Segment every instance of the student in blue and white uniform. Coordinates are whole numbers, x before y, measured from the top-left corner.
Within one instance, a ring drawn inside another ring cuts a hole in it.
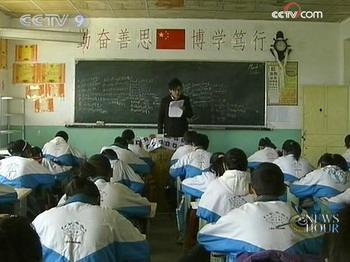
[[[292,217],[296,217],[297,213],[285,202],[280,201],[279,197],[284,194],[285,188],[283,174],[279,167],[272,163],[261,163],[251,175],[252,192],[257,196],[255,203],[247,203],[239,207],[234,209],[219,219],[216,223],[205,225],[200,231],[198,235],[198,241],[200,245],[204,246],[207,251],[226,254],[229,256],[228,261],[235,261],[239,255],[246,253],[256,253],[268,250],[276,250],[299,255],[308,254],[319,255],[321,249],[322,239],[312,233],[302,233],[305,228],[301,228],[295,223],[290,223]]]
[[[138,157],[135,153],[129,150],[128,149],[128,144],[126,140],[124,138],[120,137],[116,137],[114,141],[114,144],[110,146],[105,146],[101,149],[100,153],[106,149],[111,149],[115,151],[119,159],[130,166],[137,174],[142,175],[150,174],[151,170],[150,166],[143,160]]]
[[[210,162],[211,152],[206,151],[209,145],[209,140],[207,136],[203,134],[197,134],[194,139],[195,150],[192,152],[182,157],[175,163],[171,166],[169,172],[171,177],[175,178],[180,177],[181,181],[186,178],[194,177],[200,175],[204,172],[208,171],[210,166]]]
[[[284,180],[287,185],[301,178],[314,169],[310,163],[305,159],[301,157],[301,149],[300,144],[293,140],[286,140],[283,144],[282,149],[284,155],[280,157],[273,162],[278,165],[284,174]]]
[[[109,160],[111,164],[111,166],[113,170],[113,175],[111,179],[109,180],[112,182],[117,182],[121,183],[125,185],[135,192],[140,194],[143,192],[144,186],[144,182],[140,176],[134,172],[134,170],[128,165],[121,160],[119,160],[117,155],[114,150],[110,149],[107,149],[102,152],[102,155],[106,156]]]
[[[347,162],[348,168],[350,168],[350,135],[347,135],[344,140],[346,149],[347,150],[343,153],[342,157],[343,156]]]
[[[200,198],[210,183],[220,176],[225,172],[224,165],[224,153],[220,152],[216,152],[211,155],[210,161],[210,166],[208,171],[202,173],[202,175],[184,179],[181,185],[181,189],[183,193],[191,196],[196,198]]]
[[[348,189],[341,193],[329,198],[323,198],[321,199],[321,203],[326,206],[328,210],[330,210],[333,214],[338,213],[344,208],[348,205],[350,205],[350,188],[348,188]]]
[[[195,131],[186,131],[184,134],[184,145],[181,146],[176,149],[171,158],[171,162],[170,164],[172,165],[178,161],[178,159],[182,158],[183,156],[188,154],[189,153],[194,151],[195,150],[195,146],[193,145],[197,132]]]
[[[250,175],[247,171],[247,159],[245,153],[239,149],[235,148],[228,151],[225,155],[225,171],[223,175],[212,182],[205,191],[200,200],[196,215],[210,223],[216,222],[221,217],[226,214],[231,210],[240,206],[248,202],[254,201],[253,196],[249,194]]]
[[[309,173],[299,180],[294,182],[295,183],[290,184],[290,192],[300,199],[313,198],[332,197],[346,190],[350,186],[350,182],[349,175],[347,171],[347,164],[345,159],[341,155],[337,154],[331,154],[327,153],[322,155],[318,162],[319,168]]]
[[[126,219],[117,212],[113,210],[99,206],[100,199],[100,195],[99,191],[94,183],[82,177],[76,177],[67,185],[66,194],[68,198],[65,205],[53,208],[39,215],[33,222],[33,224],[41,240],[44,261],[107,261],[129,261],[134,262],[149,261],[149,247],[144,235],[143,235]]]
[[[256,168],[260,163],[265,162],[272,162],[276,159],[278,158],[278,152],[276,151],[276,147],[271,141],[268,137],[266,137],[260,139],[258,145],[258,149],[255,153],[248,157],[248,167],[252,169]]]
[[[142,145],[140,144],[135,144],[135,134],[132,129],[127,129],[122,132],[122,138],[123,138],[127,141],[128,145],[128,149],[133,152],[141,159],[147,163],[150,167],[154,167],[154,163],[149,152],[143,149]]]
[[[52,161],[57,164],[62,166],[77,167],[84,161],[84,157],[78,150],[68,143],[68,138],[69,140],[68,134],[64,131],[60,131],[56,133],[55,138],[54,138],[45,144],[42,150],[45,158]]]
[[[17,141],[10,143],[8,150],[10,152],[11,156],[4,159],[0,160],[0,183],[6,185],[11,186],[17,188],[28,188],[35,189],[39,187],[47,188],[51,188],[55,183],[55,177],[51,174],[49,170],[41,165],[35,160],[30,158],[30,150],[31,146],[26,142],[22,140],[17,140]]]

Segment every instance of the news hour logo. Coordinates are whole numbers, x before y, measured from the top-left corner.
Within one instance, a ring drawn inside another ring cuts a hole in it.
[[[68,14],[61,14],[63,15],[55,14],[39,14],[35,15],[27,14],[23,14],[19,19],[20,22],[23,26],[28,27],[37,27],[52,28],[75,27],[82,28],[87,26],[88,19],[81,15],[72,16],[71,18]]]
[[[301,5],[296,2],[290,2],[283,6],[283,10],[277,11],[277,10],[272,12],[271,14],[272,18],[277,19],[322,19],[323,17],[323,13],[322,11],[302,10],[302,9]]]
[[[326,214],[321,213],[319,214],[315,214],[311,215],[305,214],[299,214],[294,216],[290,218],[289,224],[292,230],[296,232],[305,233],[339,233],[339,224],[340,220],[339,219],[338,214]]]

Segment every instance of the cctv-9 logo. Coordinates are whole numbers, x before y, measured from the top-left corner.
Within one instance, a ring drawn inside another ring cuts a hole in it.
[[[26,14],[21,16],[19,20],[22,25],[26,27],[71,27],[71,26],[80,28],[82,27],[86,27],[87,25],[87,20],[84,16],[80,15],[76,15],[75,17],[71,18],[70,19],[68,14],[58,15],[60,14],[40,14],[36,15]]]

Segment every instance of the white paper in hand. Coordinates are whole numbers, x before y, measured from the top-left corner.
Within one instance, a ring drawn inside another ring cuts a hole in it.
[[[169,104],[169,111],[168,116],[171,117],[177,118],[181,117],[183,113],[183,109],[182,108],[184,104],[184,100],[179,100],[177,101],[171,101]]]

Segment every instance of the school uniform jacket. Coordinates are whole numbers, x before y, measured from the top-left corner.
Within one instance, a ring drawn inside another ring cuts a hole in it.
[[[181,158],[189,153],[194,151],[195,149],[195,147],[191,145],[184,145],[179,147],[178,147],[174,153],[173,154],[171,158],[171,165],[172,165],[177,162],[177,160]]]
[[[188,195],[192,196],[196,198],[200,198],[203,194],[204,192],[207,188],[210,183],[216,179],[216,174],[210,171],[206,171],[201,174],[201,175],[184,179],[181,186],[182,192]]]
[[[68,143],[61,137],[55,137],[50,141],[45,144],[42,150],[44,157],[45,158],[54,162],[59,165],[64,166],[79,166],[83,160],[84,158],[82,154],[76,149]]]
[[[181,178],[181,180],[185,178],[194,177],[200,175],[204,172],[209,170],[210,164],[211,153],[206,151],[206,150],[199,148],[197,148],[192,152],[180,158],[177,162],[172,165],[171,166],[169,171],[170,175],[174,178],[179,177]]]
[[[293,183],[294,181],[298,180],[313,170],[313,168],[309,162],[305,159],[301,158],[297,161],[294,157],[293,154],[287,154],[289,155],[282,156],[275,160],[273,163],[279,166],[282,171],[284,175],[284,182],[287,184]]]
[[[59,165],[56,163],[47,159],[43,158],[41,164],[50,171],[50,173],[54,175],[56,180],[60,182],[64,181],[69,182],[72,176],[71,173],[71,169],[73,169],[69,166],[63,166]]]
[[[134,153],[141,159],[147,163],[150,167],[153,167],[154,163],[150,154],[150,153],[143,149],[142,146],[135,144],[128,144],[128,149]]]
[[[248,157],[248,167],[251,168],[256,168],[260,163],[265,162],[272,162],[276,159],[278,158],[278,154],[276,150],[272,148],[268,147],[266,147],[262,149],[255,152],[255,153]]]
[[[211,223],[215,222],[221,217],[228,213],[229,211],[242,205],[248,202],[253,202],[254,200],[253,196],[249,194],[249,190],[250,176],[248,172],[246,172],[235,170],[226,170],[224,174],[220,177],[211,182],[206,190],[200,199],[197,211],[197,216]]]
[[[3,204],[13,203],[17,201],[17,197],[18,197],[17,193],[13,187],[8,186],[0,184],[0,205]]]
[[[336,195],[346,190],[350,186],[349,175],[348,173],[343,171],[339,167],[330,165],[313,171],[309,173],[299,180],[294,182],[290,186],[290,192],[297,197],[302,199],[315,197],[318,198],[327,197],[331,197]]]
[[[0,183],[17,188],[29,188],[34,189],[40,186],[47,188],[49,188],[53,186],[55,182],[55,176],[51,174],[49,170],[41,165],[36,161],[32,159],[16,156],[13,156],[0,160]]]
[[[94,262],[145,261],[149,261],[149,248],[144,236],[126,219],[117,212],[113,210],[90,204],[78,200],[74,201],[63,206],[53,208],[39,215],[33,222],[36,231],[40,237],[43,251],[43,261],[48,262],[52,261],[73,262],[77,261],[84,262]]]
[[[149,174],[151,170],[150,171],[150,166],[144,161],[138,157],[137,156],[136,154],[131,151],[127,149],[122,148],[115,145],[110,145],[112,146],[106,146],[101,149],[101,153],[102,152],[106,149],[111,149],[115,151],[118,157],[118,159],[129,165],[135,172],[141,175]]]
[[[144,182],[140,176],[134,172],[134,170],[128,165],[121,160],[110,160],[111,165],[113,169],[113,177],[111,178],[111,182],[118,182],[123,184],[130,188],[133,191],[137,193],[142,193],[144,188]]]
[[[343,209],[346,205],[350,205],[350,188],[348,188],[348,189],[341,193],[335,196],[328,198],[326,198],[322,199],[322,203],[326,205],[329,210],[333,212],[331,213],[337,213]]]
[[[321,240],[311,233],[299,233],[297,230],[293,231],[289,224],[291,218],[296,215],[295,211],[286,203],[281,201],[272,201],[247,203],[237,208],[232,210],[227,214],[219,219],[215,224],[207,224],[199,231],[198,238],[199,244],[204,246],[208,251],[228,254],[230,261],[234,261],[238,255],[245,253],[256,253],[268,250],[277,250],[284,251],[291,254],[318,254],[321,247]]]

